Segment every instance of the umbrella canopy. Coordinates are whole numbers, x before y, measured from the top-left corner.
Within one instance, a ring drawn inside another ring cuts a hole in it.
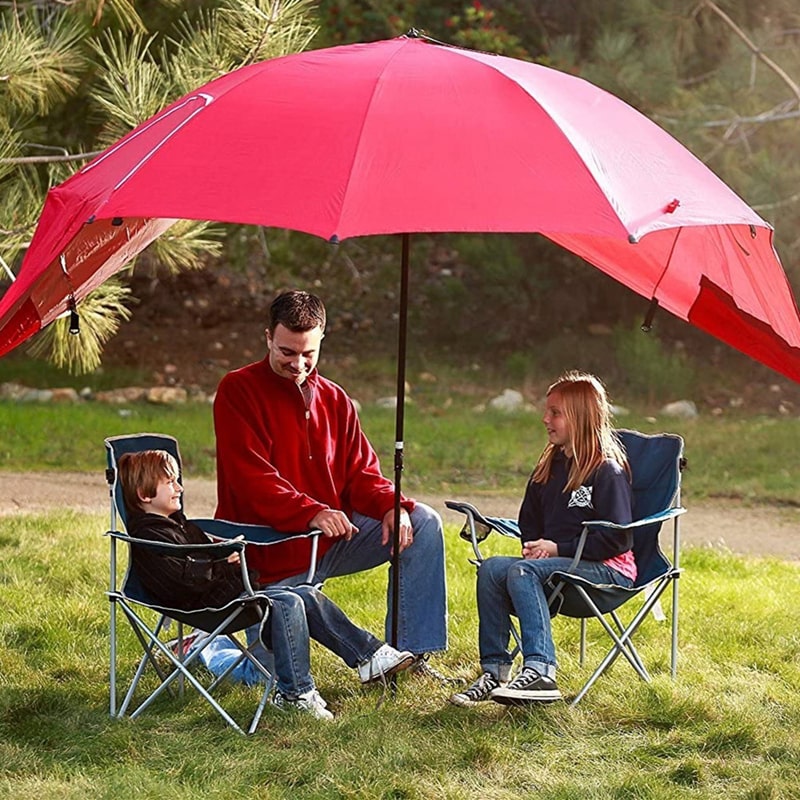
[[[403,38],[294,54],[238,69],[185,96],[131,132],[50,193],[18,277],[0,301],[0,355],[5,354],[79,301],[179,218],[247,223],[301,230],[334,242],[360,235],[406,232],[537,232],[572,251],[648,299],[791,378],[800,382],[800,317],[788,281],[772,245],[772,228],[674,138],[624,102],[581,79],[528,62]]]

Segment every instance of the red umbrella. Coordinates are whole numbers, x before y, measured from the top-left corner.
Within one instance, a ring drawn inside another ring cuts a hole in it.
[[[630,106],[586,81],[533,63],[404,38],[295,54],[238,69],[190,93],[134,130],[49,194],[18,278],[0,301],[0,356],[79,302],[179,218],[247,223],[301,230],[335,242],[361,235],[419,231],[538,232],[577,254],[648,299],[796,381],[800,381],[800,315],[772,243],[772,228],[675,139]],[[401,325],[397,442],[402,443],[404,336]],[[404,238],[401,322],[406,311],[408,238]]]
[[[267,61],[234,71],[192,92],[134,130],[49,194],[17,280],[0,300],[0,355],[9,351],[85,296],[179,218],[250,223],[304,231],[334,241],[367,234],[424,231],[539,232],[589,261],[633,290],[794,380],[800,380],[800,319],[789,285],[773,247],[771,227],[675,139],[630,106],[586,81],[536,64],[405,38],[313,51]]]

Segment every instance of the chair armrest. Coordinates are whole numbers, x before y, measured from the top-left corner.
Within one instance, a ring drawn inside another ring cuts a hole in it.
[[[520,536],[518,524],[515,520],[504,518],[483,516],[477,508],[469,503],[461,501],[447,500],[444,505],[450,509],[462,513],[466,516],[466,520],[459,534],[460,538],[471,543],[477,564],[485,560],[480,550],[479,544],[486,539],[491,532],[495,531],[505,536],[519,540]]]
[[[234,540],[241,540],[245,544],[251,546],[268,546],[299,538],[306,538],[311,539],[311,552],[306,579],[306,583],[312,583],[317,567],[319,538],[322,534],[322,530],[314,529],[303,532],[282,532],[268,526],[233,522],[226,520],[208,518],[192,519],[192,522],[209,535],[217,539]]]
[[[312,530],[304,532],[282,532],[268,526],[233,522],[221,519],[203,518],[197,518],[190,521],[209,535],[217,539],[231,540],[241,538],[247,545],[262,545],[267,546],[298,538],[310,538],[322,535],[321,530]]]
[[[615,523],[608,521],[597,520],[585,521],[585,526],[589,528],[607,528],[619,530],[627,530],[655,523],[660,523],[669,520],[686,513],[687,509],[680,507],[673,507],[649,516],[624,524]]]
[[[243,553],[246,543],[240,539],[232,539],[227,541],[202,543],[179,544],[142,539],[130,536],[120,531],[110,531],[105,532],[107,536],[126,543],[173,555],[177,557],[187,557],[197,552],[206,553],[224,559],[233,552]]]
[[[240,554],[239,563],[243,585],[246,593],[250,598],[256,594],[251,583],[246,560],[246,543],[240,535],[225,541],[210,541],[205,544],[179,544],[136,538],[119,531],[109,530],[106,535],[115,540],[142,547],[179,558],[191,559],[193,555],[207,553],[219,561],[226,560],[230,554],[236,552]]]

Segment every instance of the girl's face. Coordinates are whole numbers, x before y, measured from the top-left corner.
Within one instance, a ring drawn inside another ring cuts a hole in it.
[[[168,516],[180,510],[181,506],[181,496],[183,489],[177,479],[172,479],[165,477],[161,477],[157,486],[155,496],[149,499],[149,503],[144,504],[145,510],[151,513]]]
[[[547,432],[549,442],[554,445],[563,447],[566,456],[572,456],[571,435],[568,422],[563,412],[563,406],[560,392],[554,391],[547,395],[543,422]]]

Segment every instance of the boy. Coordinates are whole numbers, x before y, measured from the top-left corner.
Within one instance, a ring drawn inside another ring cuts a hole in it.
[[[275,586],[262,591],[271,600],[271,613],[262,634],[270,639],[262,643],[274,653],[277,686],[273,704],[280,709],[295,708],[325,720],[333,719],[310,674],[309,635],[330,649],[357,670],[362,683],[370,683],[407,668],[414,661],[412,653],[395,650],[352,623],[336,604],[312,586],[285,587]],[[128,518],[127,529],[130,537],[177,544],[207,544],[210,540],[201,529],[187,520],[181,510],[182,489],[176,460],[164,450],[148,450],[123,455],[117,464]],[[132,546],[132,562],[140,581],[155,601],[163,605],[186,609],[221,606],[240,596],[245,591],[238,552],[217,560],[193,560],[171,556],[145,547]]]

